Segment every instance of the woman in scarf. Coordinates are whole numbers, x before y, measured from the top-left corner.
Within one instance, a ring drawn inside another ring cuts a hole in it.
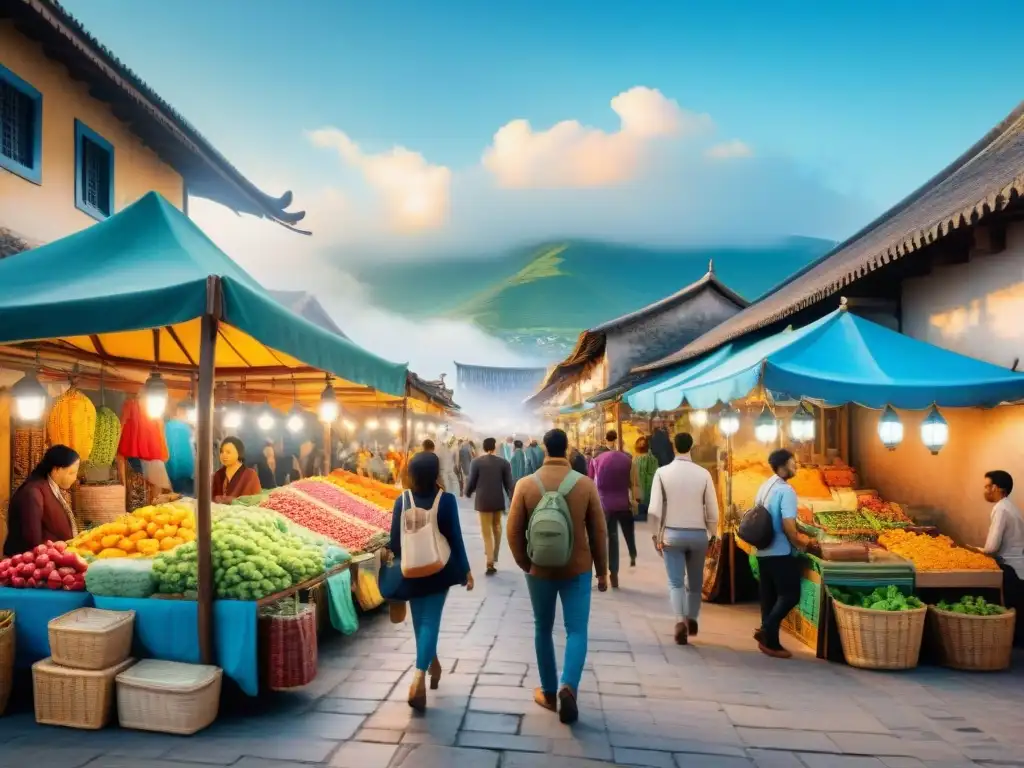
[[[40,462],[12,497],[8,512],[8,534],[3,554],[11,556],[23,553],[48,541],[68,541],[77,535],[77,525],[70,507],[63,493],[72,487],[77,478],[80,462],[78,453],[67,446],[57,444],[48,449]]]
[[[235,498],[259,494],[262,490],[258,476],[255,470],[245,466],[245,448],[243,443],[238,437],[228,437],[223,440],[220,447],[220,459],[223,466],[215,472],[212,479],[212,496],[215,503],[230,504]]]
[[[436,654],[443,609],[449,588],[462,584],[470,591],[474,584],[461,532],[457,499],[454,495],[439,488],[440,461],[435,453],[424,451],[413,457],[408,464],[409,489],[394,504],[389,550],[394,554],[396,561],[382,580],[381,585],[383,596],[392,601],[408,601],[411,608],[416,645],[415,671],[408,698],[408,704],[419,712],[426,708],[426,676],[429,671],[431,689],[437,689],[442,669]],[[443,569],[432,575],[413,578],[403,577],[399,562],[402,556],[401,536],[405,515],[415,512],[413,508],[420,510],[436,509],[435,520],[439,534],[447,540],[451,553]]]

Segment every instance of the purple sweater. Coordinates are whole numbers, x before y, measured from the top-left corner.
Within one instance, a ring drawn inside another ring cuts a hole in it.
[[[630,510],[630,497],[632,458],[626,452],[609,450],[599,454],[590,462],[589,475],[595,481],[602,507],[605,512],[621,512]]]

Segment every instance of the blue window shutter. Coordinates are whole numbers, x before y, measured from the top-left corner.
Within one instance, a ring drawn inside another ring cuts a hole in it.
[[[42,116],[42,95],[33,87],[0,64],[0,166],[34,183],[41,184]]]
[[[114,213],[114,149],[111,144],[79,120],[75,120],[75,187],[76,207],[96,219],[102,220]]]

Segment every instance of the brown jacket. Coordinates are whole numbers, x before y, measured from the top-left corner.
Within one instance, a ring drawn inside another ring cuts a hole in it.
[[[534,566],[527,555],[526,531],[530,515],[540,501],[542,495],[535,479],[530,475],[520,480],[515,487],[507,522],[507,538],[514,559],[521,568],[532,576],[554,579],[570,578],[596,569],[596,575],[607,575],[607,528],[596,487],[591,479],[585,476],[579,479],[566,498],[574,526],[574,551],[570,563],[562,568],[549,568]],[[556,490],[570,470],[569,462],[565,459],[547,458],[537,474],[547,490]]]

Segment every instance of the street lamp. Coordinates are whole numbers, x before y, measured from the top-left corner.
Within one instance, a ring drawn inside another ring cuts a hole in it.
[[[157,419],[164,416],[168,400],[168,389],[159,372],[153,371],[142,388],[147,416],[152,419]]]
[[[921,433],[922,441],[933,455],[937,455],[942,448],[948,443],[949,433],[948,423],[934,405],[921,425]]]
[[[902,442],[904,430],[903,426],[898,416],[891,406],[886,405],[878,424],[878,432],[881,440],[887,449],[894,450]]]
[[[790,436],[794,442],[809,442],[813,440],[815,436],[815,420],[813,415],[802,402],[791,418],[790,423]]]
[[[14,398],[19,419],[28,422],[36,422],[41,419],[46,406],[47,394],[45,388],[41,385],[35,372],[26,372],[22,378],[12,386],[11,393]]]

